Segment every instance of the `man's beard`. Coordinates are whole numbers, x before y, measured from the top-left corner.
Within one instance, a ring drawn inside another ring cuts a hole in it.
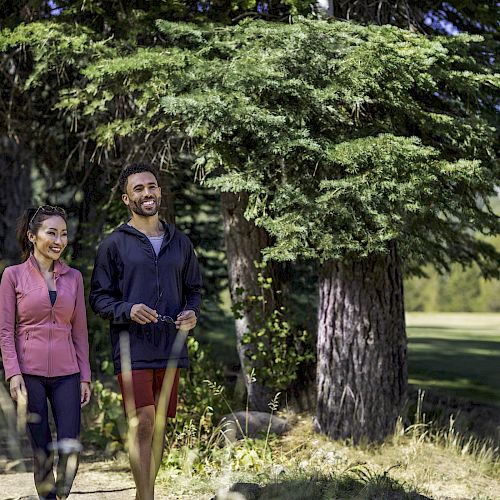
[[[142,208],[141,203],[143,202],[137,203],[139,202],[131,201],[129,204],[129,209],[136,214],[144,217],[153,216],[157,214],[160,206],[160,199],[154,199],[155,203],[155,210],[153,211],[146,211]]]

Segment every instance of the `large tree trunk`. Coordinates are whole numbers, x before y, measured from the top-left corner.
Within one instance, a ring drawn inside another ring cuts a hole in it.
[[[398,416],[404,404],[407,385],[406,342],[402,275],[395,244],[391,244],[389,253],[385,255],[373,255],[363,260],[351,262],[328,261],[322,265],[320,273],[320,297],[318,327],[318,362],[317,371],[318,393],[316,422],[318,430],[334,439],[351,438],[355,444],[363,440],[370,442],[379,442],[392,433]]]
[[[161,203],[159,214],[161,219],[165,220],[166,222],[175,224],[174,195],[172,189],[172,182],[171,173],[161,170],[160,173],[160,185],[162,190]]]
[[[358,22],[371,24],[375,23],[380,25],[389,24],[412,29],[424,27],[423,22],[427,9],[422,10],[418,3],[414,2],[402,2],[399,0],[380,0],[376,1],[370,0],[358,0],[354,1],[350,0],[323,0],[316,3],[316,8],[327,13],[327,15],[340,19],[352,20]]]
[[[32,204],[31,161],[30,156],[21,145],[6,137],[0,137],[0,258],[3,267],[18,262],[20,258],[20,252],[15,235],[17,219],[27,207]]]
[[[248,201],[248,195],[244,193],[235,194],[231,193],[221,193],[221,200],[224,223],[224,232],[228,265],[229,284],[232,303],[245,302],[245,297],[252,295],[261,295],[262,291],[257,279],[258,271],[253,263],[262,261],[261,250],[270,244],[269,237],[266,231],[244,218],[244,214]],[[264,411],[268,410],[268,404],[273,396],[272,392],[257,380],[252,383],[249,376],[252,369],[257,366],[258,360],[253,364],[245,354],[250,345],[243,345],[242,340],[245,333],[255,327],[256,312],[254,307],[245,307],[240,313],[242,317],[235,320],[237,348],[244,377],[250,406],[253,410]],[[275,293],[271,290],[266,296],[266,310],[272,312],[277,306]],[[268,271],[273,279],[273,287],[275,291],[279,286],[278,277],[274,270],[274,266],[269,266]]]

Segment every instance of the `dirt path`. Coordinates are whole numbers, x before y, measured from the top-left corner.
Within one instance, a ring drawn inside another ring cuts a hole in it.
[[[135,496],[135,487],[129,470],[126,466],[110,461],[105,462],[90,462],[81,464],[70,495],[68,500],[133,500]],[[0,498],[4,500],[38,500],[33,481],[33,476],[31,472],[13,472],[0,475]],[[157,499],[168,500],[175,498],[175,496],[170,496],[159,488],[155,496]]]

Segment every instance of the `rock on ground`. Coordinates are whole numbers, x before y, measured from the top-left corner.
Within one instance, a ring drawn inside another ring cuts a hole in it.
[[[265,437],[269,428],[271,434],[281,435],[289,429],[287,421],[269,413],[254,411],[239,411],[224,416],[221,421],[222,430],[227,440],[231,442],[241,439],[245,435],[250,438],[259,437]]]

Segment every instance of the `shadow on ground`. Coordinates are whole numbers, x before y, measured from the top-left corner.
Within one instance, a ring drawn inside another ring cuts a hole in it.
[[[307,499],[322,500],[350,499],[363,500],[430,500],[429,497],[420,494],[416,491],[407,488],[385,475],[362,479],[358,479],[348,476],[339,478],[331,477],[294,479],[279,481],[262,486],[252,483],[236,483],[227,491],[219,491],[212,500],[303,500]]]
[[[416,418],[418,391],[424,389],[420,420],[424,419],[426,423],[431,423],[434,429],[444,431],[451,430],[449,426],[461,436],[467,439],[471,437],[482,442],[488,442],[490,447],[500,447],[500,406],[487,404],[449,395],[446,391],[440,390],[434,387],[430,388],[419,383],[410,385],[408,399],[411,403],[407,411],[408,418],[407,425],[416,423]]]
[[[425,388],[432,388],[453,396],[492,405],[500,405],[500,389],[498,383],[498,367],[500,363],[500,342],[495,336],[475,336],[468,332],[463,333],[463,338],[458,338],[462,333],[456,329],[435,328],[427,329],[419,327],[412,329],[413,333],[409,335],[408,362],[410,380],[415,384]]]

